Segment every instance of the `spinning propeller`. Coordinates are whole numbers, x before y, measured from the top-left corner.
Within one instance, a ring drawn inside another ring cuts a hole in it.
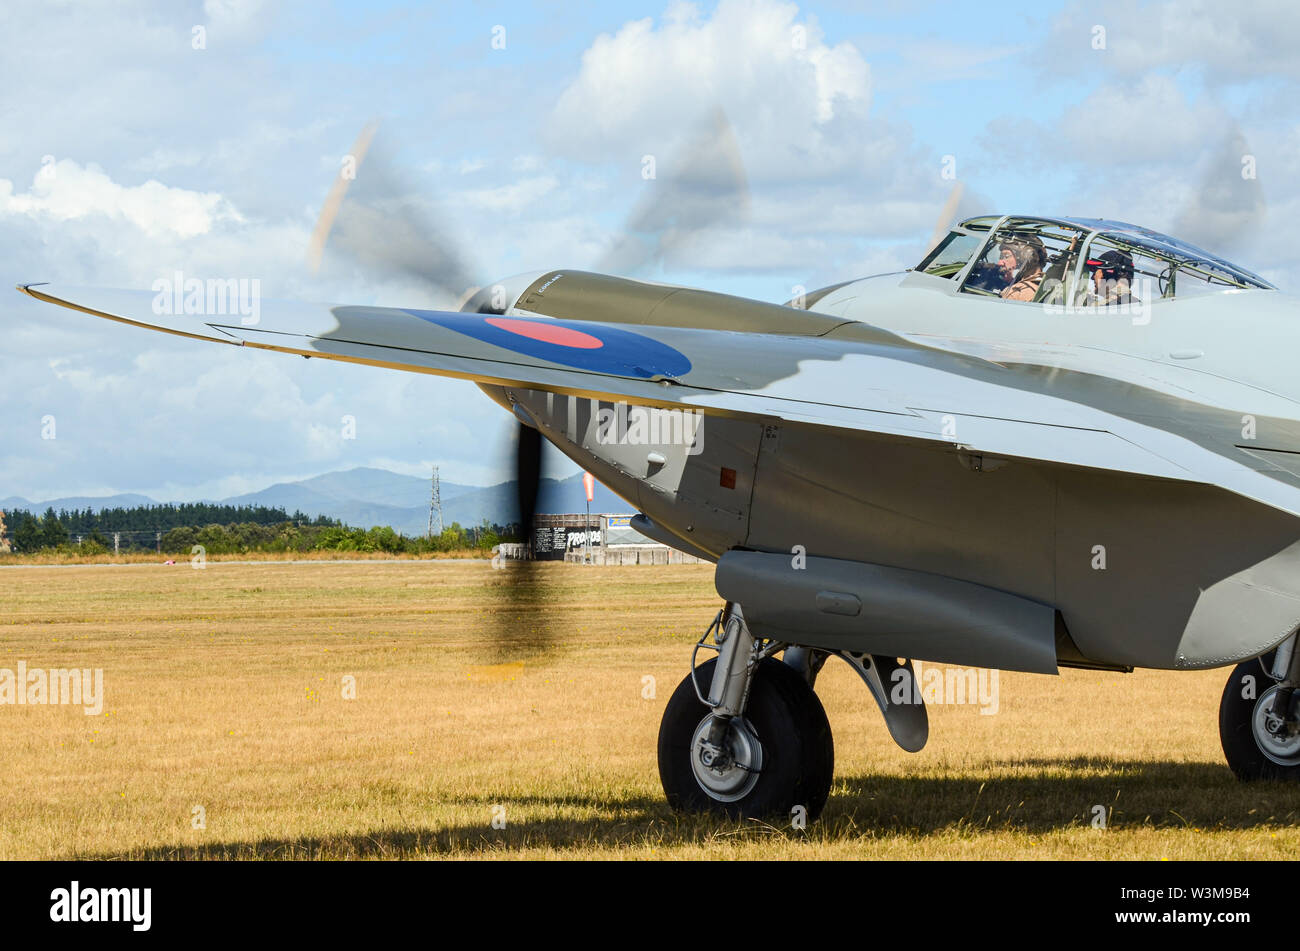
[[[346,260],[374,278],[413,282],[433,301],[454,301],[456,306],[487,313],[481,272],[468,266],[458,244],[436,226],[436,215],[429,198],[404,183],[376,140],[379,123],[371,121],[360,133],[325,201],[310,240],[307,259],[313,275],[328,261]],[[692,132],[676,161],[646,184],[646,193],[598,263],[597,271],[632,276],[662,262],[709,230],[739,221],[749,210],[749,189],[735,133],[721,110],[716,110]],[[518,423],[515,466],[517,516],[524,542],[531,547],[541,474],[543,439],[536,427]],[[496,652],[503,659],[542,652],[550,639],[544,610],[535,614],[539,628],[532,637],[501,633]],[[531,561],[523,562],[507,587],[516,621],[523,602],[538,600],[541,587]]]

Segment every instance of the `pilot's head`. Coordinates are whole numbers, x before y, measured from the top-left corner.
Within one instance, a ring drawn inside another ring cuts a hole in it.
[[[1001,242],[998,264],[999,271],[1008,283],[1013,283],[1041,269],[1046,257],[1045,249],[1040,239],[1034,234],[1022,237],[1016,237]]]
[[[1118,287],[1122,280],[1125,288],[1130,286],[1135,272],[1134,263],[1130,254],[1119,249],[1113,249],[1096,256],[1089,256],[1085,263],[1092,271],[1094,286],[1099,294],[1104,294],[1110,289]]]

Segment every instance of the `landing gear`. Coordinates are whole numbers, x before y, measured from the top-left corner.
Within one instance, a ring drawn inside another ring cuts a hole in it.
[[[710,708],[700,702],[689,675],[679,686],[665,708],[657,745],[661,781],[670,806],[681,812],[717,812],[731,817],[764,818],[788,822],[800,805],[808,822],[816,818],[827,802],[833,775],[833,743],[830,727],[820,700],[795,669],[771,657],[759,662],[752,675],[745,715],[728,719],[720,742],[712,742],[708,736],[714,717]],[[718,662],[712,659],[698,668],[697,676],[710,677]]]
[[[1220,710],[1221,744],[1230,767],[1240,780],[1270,779],[1300,781],[1300,691],[1297,687],[1297,676],[1300,672],[1300,658],[1294,650],[1294,636],[1268,657],[1244,662],[1234,669],[1222,696]]]
[[[796,816],[811,822],[821,811],[828,799],[833,773],[833,741],[824,708],[801,672],[768,655],[780,645],[757,643],[747,630],[738,606],[729,605],[710,629],[715,641],[719,657],[694,668],[670,698],[664,713],[657,746],[661,781],[670,806],[682,812],[713,812],[729,816],[789,821]]]

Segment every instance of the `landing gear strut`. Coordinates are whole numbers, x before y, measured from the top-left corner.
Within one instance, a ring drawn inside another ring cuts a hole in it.
[[[713,812],[735,817],[789,819],[800,807],[809,822],[819,814],[828,799],[833,772],[833,741],[824,709],[808,682],[798,671],[770,656],[784,645],[758,641],[750,634],[738,605],[729,604],[710,628],[715,643],[698,645],[717,649],[720,657],[693,668],[668,701],[661,725],[658,754],[661,779],[669,804],[680,811]]]
[[[1241,780],[1270,779],[1300,781],[1300,651],[1296,651],[1296,635],[1292,635],[1269,657],[1244,662],[1235,668],[1224,690],[1220,710],[1220,732],[1222,746],[1229,765]]]

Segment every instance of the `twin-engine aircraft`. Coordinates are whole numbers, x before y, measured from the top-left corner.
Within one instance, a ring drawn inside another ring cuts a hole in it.
[[[746,816],[821,812],[833,781],[833,738],[814,684],[827,657],[838,657],[860,674],[900,747],[920,751],[929,733],[910,660],[1051,674],[1066,666],[1111,671],[1235,666],[1222,697],[1219,729],[1228,765],[1241,778],[1300,778],[1300,652],[1300,382],[1290,357],[1300,349],[1300,304],[1251,272],[1172,237],[1110,220],[1002,215],[959,223],[915,268],[827,287],[784,305],[567,269],[512,277],[471,296],[459,311],[264,302],[257,321],[155,307],[155,293],[21,285],[36,299],[142,327],[227,344],[473,380],[539,443],[542,437],[637,508],[642,533],[716,564],[716,588],[725,605],[704,635],[663,717],[657,754],[664,790],[674,808]],[[536,479],[532,450],[521,450],[521,469]]]

